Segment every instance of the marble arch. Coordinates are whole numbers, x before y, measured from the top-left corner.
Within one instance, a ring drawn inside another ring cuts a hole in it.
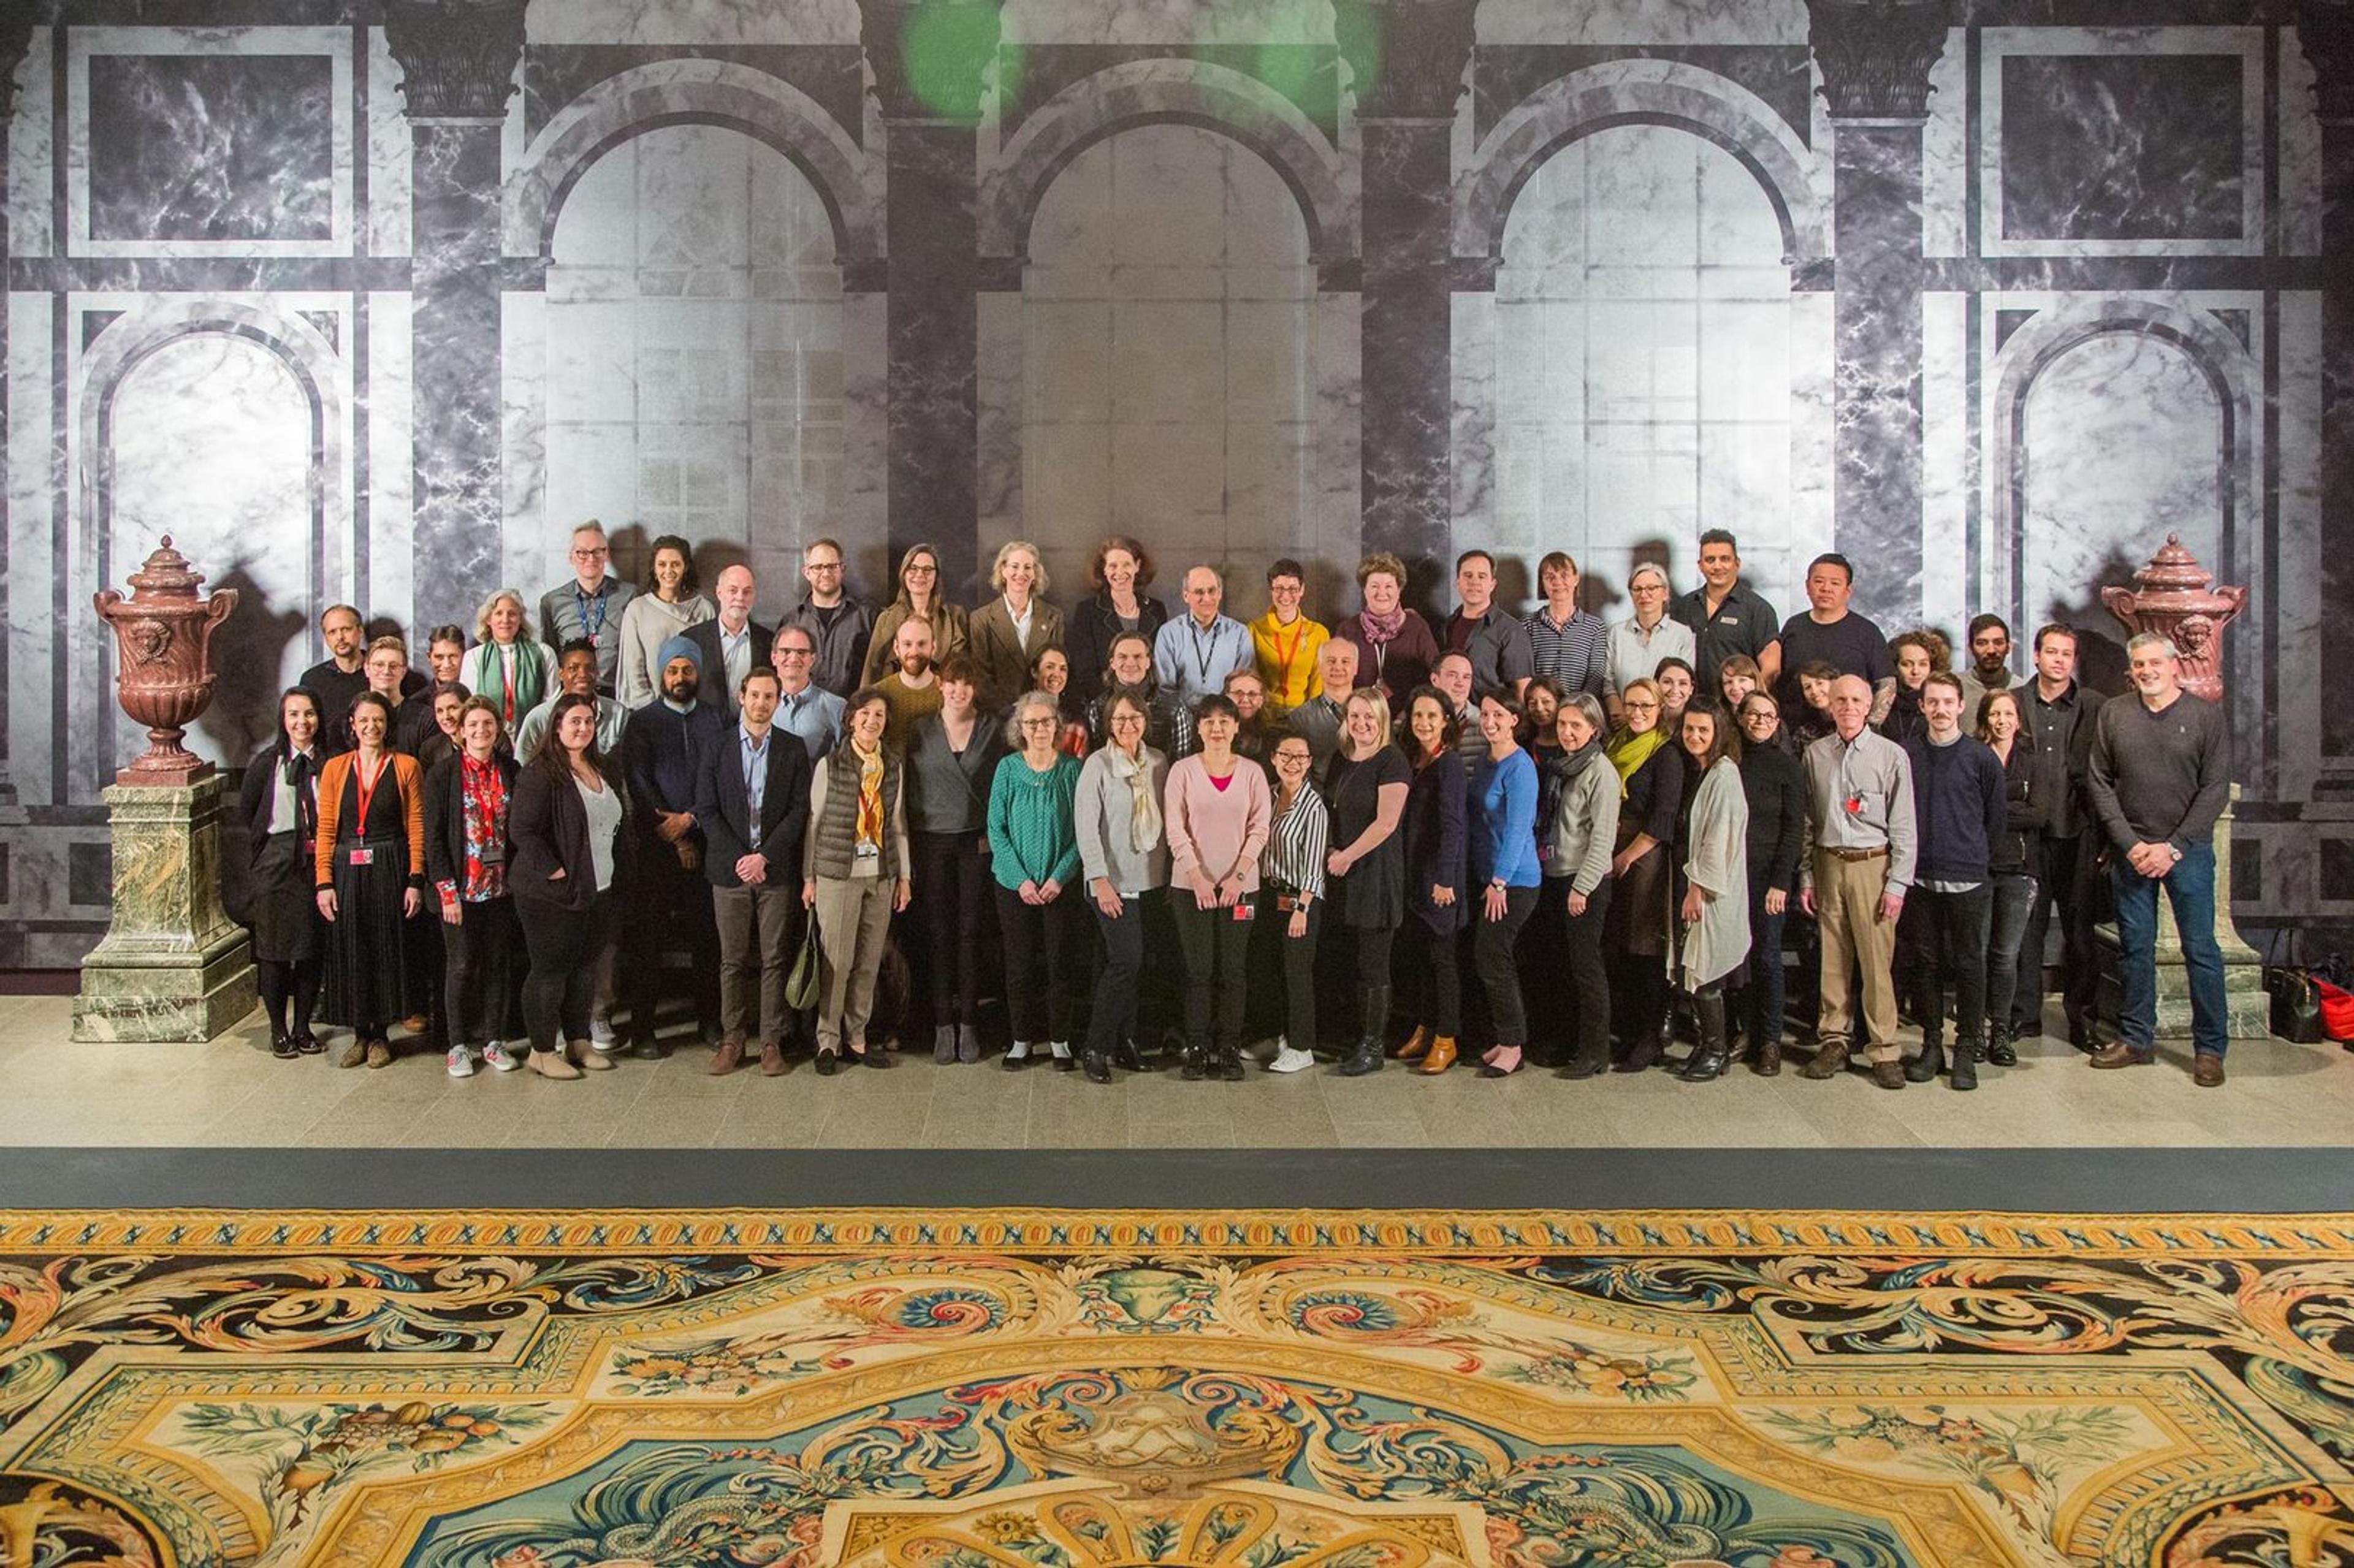
[[[1690,132],[1724,148],[1757,178],[1783,231],[1786,263],[1795,269],[1827,261],[1831,253],[1828,208],[1815,179],[1818,160],[1776,111],[1755,94],[1724,78],[1682,62],[1656,58],[1606,61],[1551,81],[1509,111],[1483,140],[1454,189],[1454,249],[1462,260],[1500,260],[1506,223],[1520,190],[1546,159],[1570,143],[1612,125],[1657,123]]]
[[[817,101],[780,79],[736,62],[693,58],[655,62],[620,71],[588,89],[557,112],[535,137],[505,187],[503,217],[504,254],[552,261],[555,229],[565,198],[589,165],[620,143],[656,127],[685,123],[715,124],[744,132],[785,155],[810,181],[834,227],[838,265],[874,260],[885,254],[884,225],[868,183],[869,157]]]
[[[2001,555],[1996,581],[2000,602],[2022,619],[2020,562],[2027,514],[2028,450],[2025,424],[2029,397],[2039,376],[2070,351],[2104,335],[2154,336],[2185,353],[2206,378],[2217,399],[2221,422],[2215,482],[2225,558],[2206,564],[2222,577],[2245,583],[2253,580],[2243,525],[2254,519],[2254,439],[2261,391],[2260,371],[2246,346],[2211,313],[2148,297],[2105,295],[2072,297],[2038,312],[2006,340],[1995,355],[1988,461],[1994,510],[1990,538]],[[2227,643],[2227,657],[2245,657],[2250,641]]]
[[[1210,130],[1249,148],[1274,169],[1299,203],[1309,235],[1310,260],[1320,266],[1352,259],[1357,252],[1356,203],[1344,185],[1341,161],[1315,124],[1294,104],[1255,79],[1230,68],[1194,59],[1150,59],[1111,66],[1066,88],[1023,120],[983,175],[980,194],[979,249],[984,257],[1012,259],[1026,256],[1029,229],[1042,197],[1057,175],[1081,152],[1118,132],[1150,123],[1184,123]]]

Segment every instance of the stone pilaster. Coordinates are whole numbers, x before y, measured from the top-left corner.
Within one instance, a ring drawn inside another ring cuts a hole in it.
[[[228,917],[219,896],[223,779],[209,771],[188,787],[110,786],[101,792],[110,810],[112,860],[112,914],[108,934],[83,962],[81,986],[73,1012],[72,1038],[79,1042],[119,1041],[196,1044],[214,1038],[249,1014],[258,999],[248,934]]]
[[[1809,38],[1834,132],[1835,542],[1857,564],[1856,607],[1890,628],[1917,620],[1922,601],[1922,230],[1923,135],[1930,92],[1929,75],[1946,42],[1951,0],[1808,0]]]
[[[387,0],[386,39],[404,75],[400,85],[412,133],[412,288],[414,545],[417,561],[411,625],[413,633],[442,621],[468,624],[473,601],[499,575],[503,503],[501,478],[501,131],[524,41],[524,0]]]
[[[30,7],[17,7],[14,15],[0,18],[0,214],[5,214],[8,203],[9,159],[7,129],[12,120],[17,89],[16,77],[28,51],[33,23]],[[14,784],[9,759],[9,740],[7,637],[0,634],[0,823],[22,823],[27,820]],[[8,401],[9,344],[5,293],[0,293],[0,455],[9,450],[10,415]],[[0,632],[10,624],[10,577],[4,550],[0,550]],[[0,220],[0,278],[5,275],[10,254],[7,224]],[[0,483],[0,540],[6,537],[8,502],[5,483]],[[9,900],[9,889],[0,885],[0,904]]]
[[[2323,377],[2321,603],[2334,608],[2354,603],[2354,280],[2348,276],[2354,253],[2354,0],[2299,0],[2297,35],[2316,74],[2316,109],[2321,130],[2323,175],[2323,255],[2338,262],[2323,269],[2321,358]],[[2354,798],[2354,621],[2335,609],[2321,616],[2323,793],[2341,799]]]
[[[1335,27],[1349,64],[1362,151],[1362,493],[1363,548],[1392,550],[1407,563],[1414,590],[1435,609],[1446,599],[1451,532],[1451,142],[1456,102],[1463,90],[1473,41],[1473,0],[1341,0]]]
[[[978,126],[983,94],[1001,36],[998,0],[862,0],[862,33],[886,135],[886,408],[887,528],[892,559],[917,540],[932,540],[942,549],[942,589],[955,595],[974,581],[978,550]]]

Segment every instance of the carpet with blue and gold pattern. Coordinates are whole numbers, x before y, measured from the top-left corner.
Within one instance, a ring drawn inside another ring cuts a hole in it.
[[[874,1212],[0,1213],[0,1563],[10,1568],[162,1568],[325,1563],[413,1568],[1104,1568],[1153,1564],[1262,1568],[1796,1568],[2085,1563],[2317,1568],[2354,1559],[2354,1219],[1746,1213]]]

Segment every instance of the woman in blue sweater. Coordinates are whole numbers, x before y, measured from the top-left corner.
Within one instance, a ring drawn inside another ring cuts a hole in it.
[[[1539,786],[1535,767],[1516,738],[1522,716],[1522,705],[1505,692],[1483,695],[1479,705],[1480,729],[1489,749],[1475,769],[1470,793],[1476,809],[1469,812],[1471,885],[1483,890],[1474,935],[1474,966],[1488,1001],[1497,1042],[1483,1056],[1482,1077],[1503,1077],[1519,1069],[1529,1031],[1514,955],[1518,936],[1536,904],[1542,878],[1534,835]]]
[[[1009,1070],[1024,1066],[1044,1037],[1058,1071],[1076,1068],[1069,1043],[1075,1019],[1081,969],[1078,944],[1085,917],[1084,896],[1076,888],[1082,865],[1075,822],[1075,799],[1081,764],[1057,747],[1061,727],[1058,705],[1051,694],[1034,690],[1015,701],[1008,726],[1007,745],[1019,749],[1000,762],[991,784],[985,826],[1006,958],[1008,1005],[1013,1037],[1004,1062]]]

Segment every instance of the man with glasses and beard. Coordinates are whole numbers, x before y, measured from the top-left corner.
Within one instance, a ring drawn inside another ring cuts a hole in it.
[[[631,713],[619,758],[630,796],[629,820],[636,835],[635,884],[622,933],[628,980],[631,1054],[656,1060],[668,1053],[655,1039],[654,1023],[660,1000],[663,938],[668,931],[683,932],[691,955],[698,1024],[706,1041],[719,1031],[718,942],[710,888],[703,869],[706,842],[694,814],[701,769],[725,733],[724,722],[713,708],[699,702],[700,661],[692,640],[674,634],[659,649],[659,697]]]

